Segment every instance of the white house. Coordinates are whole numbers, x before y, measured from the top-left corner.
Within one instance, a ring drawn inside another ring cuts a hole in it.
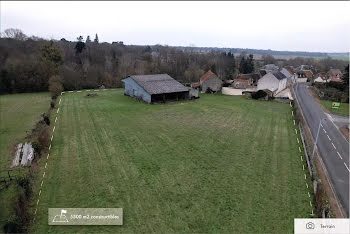
[[[278,71],[273,71],[275,72],[270,72],[265,75],[261,78],[259,79],[258,84],[257,90],[263,90],[267,89],[271,91],[275,94],[276,94],[283,90],[287,87],[287,77],[282,73]]]

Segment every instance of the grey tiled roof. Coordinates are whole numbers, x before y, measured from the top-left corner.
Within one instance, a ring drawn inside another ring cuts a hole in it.
[[[279,71],[272,72],[272,74],[279,80],[285,79],[286,77],[284,74]]]
[[[136,75],[128,76],[132,79],[148,92],[150,94],[156,94],[169,93],[180,92],[189,91],[189,87],[186,87],[174,79],[167,74],[157,74],[153,75]]]

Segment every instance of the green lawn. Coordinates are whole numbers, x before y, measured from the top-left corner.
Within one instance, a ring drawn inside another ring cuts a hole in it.
[[[340,108],[334,109],[332,107],[332,101],[325,100],[321,100],[322,105],[329,111],[334,114],[342,115],[345,116],[349,116],[349,103],[342,103],[340,104]]]
[[[34,93],[32,94],[22,94],[0,95],[0,170],[6,169],[10,167],[12,161],[11,148],[17,143],[22,141],[26,136],[26,131],[30,131],[34,127],[36,122],[41,118],[40,114],[48,110],[50,102],[50,97],[49,93]],[[19,190],[17,184],[13,183],[7,190],[0,191],[0,232],[2,232],[2,225],[9,217],[12,212],[12,203]],[[0,176],[5,176],[8,174],[0,173]]]
[[[43,169],[47,157],[40,159],[41,171],[38,175],[36,195],[33,199],[33,212],[39,197],[40,201],[35,223],[30,230],[34,233],[111,232],[235,232],[281,233],[292,232],[294,218],[309,217],[311,210],[292,119],[290,105],[281,103],[249,100],[240,97],[202,94],[200,100],[154,105],[141,103],[123,95],[123,90],[98,92],[99,97],[89,98],[83,96],[88,92],[76,93],[67,93],[62,96],[59,113],[53,112],[52,119],[58,117],[47,169]],[[124,208],[124,226],[48,226],[47,219],[48,208],[58,207],[107,207]],[[43,171],[46,171],[41,193],[38,197]]]

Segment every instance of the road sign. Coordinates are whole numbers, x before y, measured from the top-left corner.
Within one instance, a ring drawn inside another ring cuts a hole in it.
[[[340,103],[338,102],[332,102],[332,108],[339,108],[340,107]]]

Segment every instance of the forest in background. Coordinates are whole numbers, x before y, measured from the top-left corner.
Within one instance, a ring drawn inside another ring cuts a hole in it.
[[[48,40],[33,36],[28,37],[20,29],[7,29],[1,34],[0,43],[0,94],[11,93],[46,91],[50,89],[50,84],[58,90],[70,90],[96,88],[102,85],[107,88],[116,87],[122,87],[122,79],[130,75],[139,74],[151,74],[166,73],[182,83],[198,82],[200,76],[210,69],[224,80],[234,79],[238,73],[248,73],[258,71],[261,66],[272,63],[282,66],[290,66],[311,65],[315,72],[327,71],[331,68],[344,69],[348,62],[327,57],[322,59],[299,57],[287,60],[275,59],[272,55],[266,54],[256,60],[253,55],[243,51],[237,56],[230,52],[223,52],[214,49],[204,53],[193,47],[176,48],[164,45],[141,46],[135,45],[125,45],[121,40],[111,43],[99,42],[97,33],[92,41],[88,35],[85,39],[80,35],[76,41],[68,41],[63,38],[59,40]]]

